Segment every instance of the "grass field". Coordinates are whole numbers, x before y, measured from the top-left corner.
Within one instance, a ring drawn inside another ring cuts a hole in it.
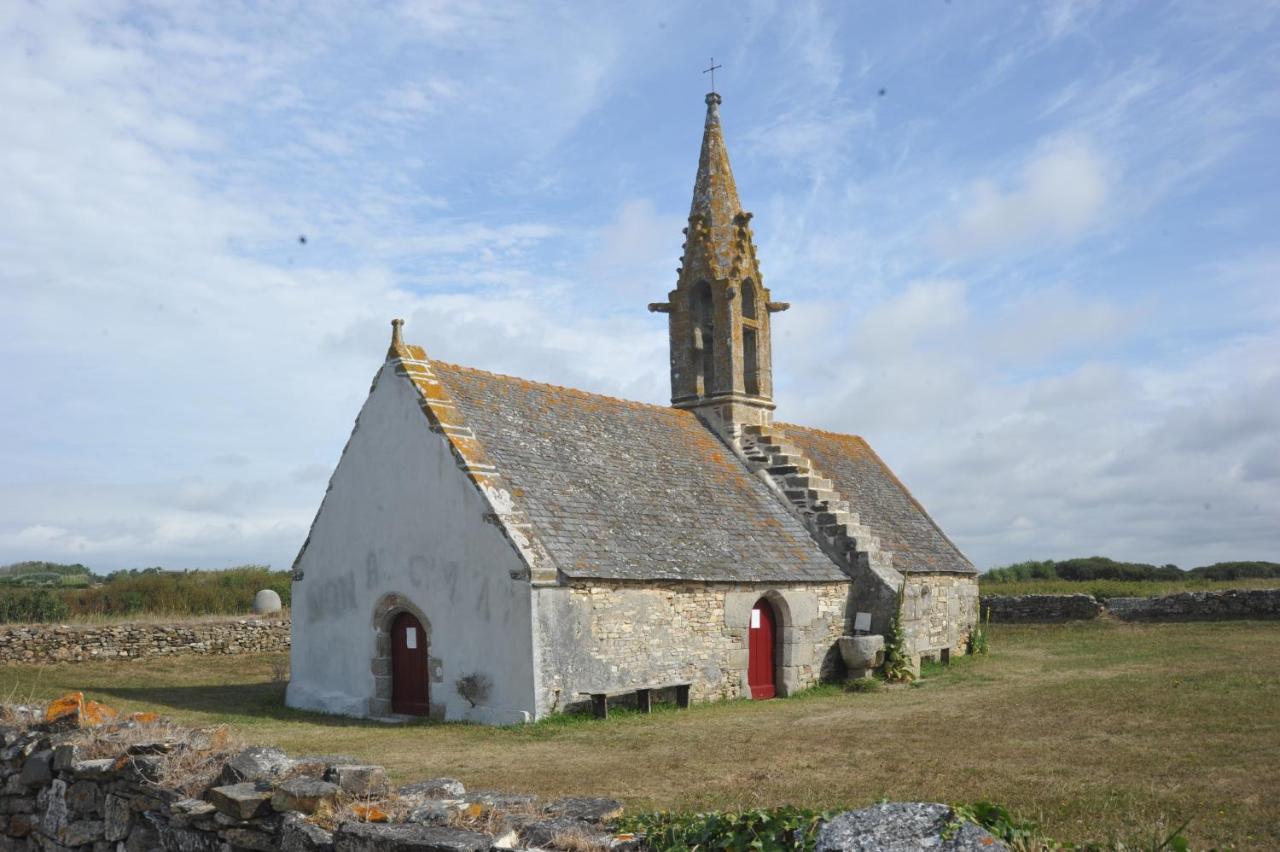
[[[460,777],[470,788],[520,790],[544,795],[611,794],[637,809],[739,808],[790,803],[816,807],[863,805],[879,800],[997,801],[1042,824],[1047,834],[1067,841],[1105,840],[1143,843],[1189,819],[1192,847],[1280,848],[1280,624],[1259,622],[1128,625],[1104,620],[1058,626],[993,626],[993,655],[931,671],[920,686],[849,695],[828,687],[797,698],[768,702],[728,702],[599,721],[554,719],[512,730],[425,724],[394,726],[294,712],[281,706],[283,686],[270,680],[275,656],[196,658],[33,667],[0,667],[0,698],[49,697],[75,687],[126,710],[157,709],[189,723],[228,722],[248,741],[280,745],[293,753],[344,753],[383,764],[401,781],[442,774]]]
[[[1175,581],[1149,581],[1103,580],[1076,581],[1056,579],[998,582],[980,579],[981,594],[1006,595],[1049,594],[1090,594],[1100,598],[1123,597],[1142,597],[1173,594],[1180,592],[1221,591],[1236,589],[1267,589],[1280,588],[1280,578],[1253,578],[1217,581],[1198,579]]]

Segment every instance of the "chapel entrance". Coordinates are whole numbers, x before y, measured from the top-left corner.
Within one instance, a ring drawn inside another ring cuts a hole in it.
[[[775,647],[776,621],[773,606],[762,597],[753,607],[751,612],[748,642],[749,657],[748,664],[748,682],[752,699],[768,699],[776,696],[774,651]]]
[[[392,712],[409,715],[429,715],[428,664],[426,635],[419,620],[411,613],[403,612],[395,617],[391,628]]]

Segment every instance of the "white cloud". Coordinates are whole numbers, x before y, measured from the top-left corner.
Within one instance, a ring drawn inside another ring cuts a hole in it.
[[[1043,144],[1024,166],[1016,186],[1004,190],[990,179],[974,181],[948,222],[940,224],[934,234],[934,245],[945,254],[958,257],[1022,250],[1046,242],[1061,244],[1072,241],[1097,222],[1108,199],[1113,179],[1103,158],[1086,140],[1068,137],[1053,139]]]

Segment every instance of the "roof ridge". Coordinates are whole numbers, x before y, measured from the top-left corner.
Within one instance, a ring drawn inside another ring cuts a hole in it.
[[[838,432],[831,430],[818,427],[808,426],[778,421],[774,421],[773,426],[780,429],[795,428],[820,433],[837,437],[850,438],[854,438],[870,446],[868,441],[861,435],[854,433]]]
[[[626,405],[674,413],[692,413],[663,404],[638,401],[585,390],[571,386],[536,380],[450,362],[430,357],[431,364],[448,368],[545,387],[589,397],[608,400]]]

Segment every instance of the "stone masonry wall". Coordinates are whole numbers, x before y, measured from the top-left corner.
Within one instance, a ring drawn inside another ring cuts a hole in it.
[[[1105,614],[1127,621],[1170,621],[1280,618],[1280,589],[1230,590],[1204,592],[1186,592],[1163,596],[1115,598],[1100,600],[1086,594],[1062,595],[982,596],[981,605],[984,614],[989,610],[994,623],[1035,623],[1093,619]]]
[[[955,656],[965,654],[969,637],[978,617],[978,584],[972,576],[940,574],[908,574],[903,605],[904,633],[908,648],[916,655],[928,655],[935,654],[945,649]]]
[[[82,625],[33,625],[0,627],[0,664],[70,662],[111,659],[137,659],[161,656],[190,655],[219,655],[289,651],[291,629],[289,620],[238,619],[234,620],[184,623],[129,623],[100,626]]]
[[[694,701],[742,697],[746,692],[749,618],[754,603],[763,595],[773,604],[780,634],[780,686],[785,694],[816,684],[823,675],[839,672],[838,638],[846,632],[849,585],[845,583],[779,585],[675,583],[635,585],[595,581],[570,588],[570,623],[562,626],[557,648],[549,649],[554,664],[544,669],[554,680],[543,688],[560,690],[561,706],[582,700],[579,691],[622,689],[689,681]]]
[[[1087,594],[1059,595],[981,596],[981,607],[984,618],[990,612],[990,621],[998,623],[1047,623],[1098,618],[1102,611],[1102,604],[1092,596]]]

